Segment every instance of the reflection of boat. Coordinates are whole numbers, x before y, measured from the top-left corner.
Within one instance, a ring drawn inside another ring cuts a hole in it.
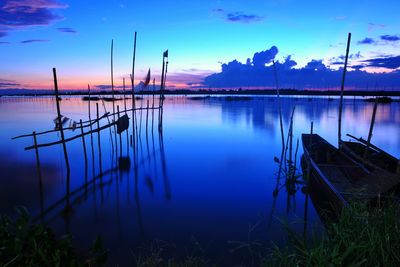
[[[304,151],[304,157],[310,172],[310,189],[315,188],[330,204],[336,213],[339,213],[343,206],[346,206],[350,200],[371,200],[377,198],[382,194],[389,193],[399,183],[395,176],[389,176],[377,170],[370,172],[352,159],[347,155],[333,146],[317,134],[302,134],[302,139]]]
[[[369,102],[373,102],[377,101],[379,103],[391,103],[393,101],[392,98],[388,97],[379,97],[375,98],[370,98],[364,99],[364,101]]]
[[[81,98],[83,99],[81,100],[86,101],[98,101],[100,98],[96,96],[85,96]]]
[[[399,160],[394,157],[381,149],[380,148],[368,143],[367,141],[362,138],[357,138],[349,134],[347,135],[357,141],[342,141],[341,144],[344,151],[350,156],[357,161],[363,164],[367,167],[373,169],[379,169],[390,173],[398,177],[400,182],[400,164]],[[366,149],[368,144],[367,152]]]
[[[102,97],[101,99],[104,101],[109,102],[122,100],[122,98],[108,97]]]

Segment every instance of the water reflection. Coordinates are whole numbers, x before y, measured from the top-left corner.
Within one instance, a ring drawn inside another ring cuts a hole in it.
[[[112,127],[85,137],[86,158],[82,139],[77,139],[68,143],[67,147],[71,170],[68,180],[61,146],[41,148],[39,154],[41,175],[37,171],[34,151],[24,151],[24,147],[31,145],[33,141],[22,139],[11,141],[12,137],[34,129],[39,132],[51,128],[55,110],[54,101],[49,98],[15,98],[1,97],[0,102],[0,151],[7,151],[2,153],[0,188],[0,207],[3,212],[10,212],[15,205],[22,204],[31,209],[36,218],[55,228],[61,234],[67,232],[73,234],[75,243],[80,248],[88,247],[97,235],[102,235],[106,246],[111,251],[110,262],[123,264],[120,259],[125,259],[138,246],[155,239],[161,239],[174,244],[183,251],[194,236],[209,251],[213,251],[216,256],[223,255],[229,240],[247,241],[249,225],[256,226],[252,231],[252,238],[266,245],[283,243],[287,233],[282,226],[281,219],[294,224],[294,230],[299,233],[307,233],[319,220],[313,204],[299,177],[289,179],[283,175],[278,176],[279,164],[273,162],[274,157],[283,163],[277,103],[272,97],[256,97],[243,101],[229,101],[212,97],[195,101],[182,96],[166,97],[163,130],[159,133],[157,125],[157,114],[143,111],[136,114],[136,123],[119,136]],[[282,98],[284,130],[287,135],[292,111],[296,105],[293,121],[293,163],[299,171],[299,158],[302,153],[302,144],[295,157],[296,140],[304,132],[309,132],[310,120],[315,122],[315,130],[333,144],[337,144],[337,100],[330,101],[326,98],[314,98],[310,101],[306,98]],[[373,143],[398,156],[400,151],[399,138],[387,138],[388,134],[399,137],[400,129],[399,103],[379,106],[376,121]],[[347,99],[344,106],[343,132],[365,137],[367,133],[373,104]],[[75,121],[88,116],[88,108],[92,117],[96,117],[96,106],[72,97],[61,100],[62,111]],[[51,136],[38,136],[38,142],[43,143],[58,140],[59,136],[55,134]],[[99,113],[112,109],[111,103],[99,103]],[[137,107],[147,106],[147,97],[136,102]],[[79,129],[71,133],[66,133],[66,139],[79,133]],[[65,212],[65,206],[70,207],[70,212]]]

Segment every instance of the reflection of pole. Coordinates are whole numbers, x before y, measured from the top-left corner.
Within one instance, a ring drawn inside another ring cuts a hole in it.
[[[99,160],[100,176],[102,173],[102,165],[101,148],[100,133],[99,116],[99,110],[98,103],[96,103],[96,108],[97,120],[97,124],[98,132],[97,130],[98,136],[98,144],[99,156]]]
[[[83,147],[85,162],[85,185],[87,185],[87,175],[88,165],[87,154],[85,141],[83,127],[82,119],[80,119],[80,127],[82,139]]]
[[[339,106],[338,126],[338,143],[339,149],[341,146],[341,129],[342,115],[343,101],[344,85],[346,73],[348,58],[349,51],[351,38],[351,32],[350,34],[349,32],[348,37],[346,52],[345,61],[342,78],[341,86],[341,90]]]
[[[163,140],[162,129],[159,133],[160,151],[161,160],[163,177],[164,183],[165,198],[168,200],[172,199],[171,198],[171,193],[169,181],[167,175],[166,164],[164,147]]]
[[[39,154],[37,146],[37,143],[36,132],[33,132],[34,143],[35,147],[36,161],[38,175],[39,181],[39,188],[40,206],[40,214],[41,222],[43,225],[44,221],[44,216],[43,212],[44,210],[43,191],[42,177],[40,163]]]
[[[373,109],[372,117],[369,132],[367,142],[364,153],[363,158],[364,162],[367,158],[368,154],[368,150],[371,142],[372,134],[374,126],[376,113],[377,110],[378,98],[376,98],[375,101]]]
[[[67,172],[67,176],[69,177],[70,169],[67,151],[66,144],[64,141],[65,139],[63,128],[59,103],[59,97],[57,79],[56,68],[53,68],[54,85],[56,101],[57,115],[58,126],[60,131],[61,138],[63,147],[65,161],[66,163]]]
[[[93,139],[93,135],[92,131],[93,131],[92,125],[91,114],[90,95],[90,87],[88,84],[88,92],[89,96],[88,107],[89,120],[90,132],[91,144],[91,148],[92,166],[92,175],[94,176],[95,163],[94,162],[94,150]]]
[[[135,31],[134,38],[133,59],[132,64],[132,71],[130,75],[131,81],[131,87],[132,100],[131,98],[132,104],[132,124],[133,142],[133,147],[134,151],[136,149],[135,138],[135,104],[134,85],[134,80],[135,72],[134,74],[135,66],[136,48],[137,31],[136,33]]]

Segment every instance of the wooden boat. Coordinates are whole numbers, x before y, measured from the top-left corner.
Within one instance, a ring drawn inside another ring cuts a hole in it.
[[[81,98],[83,99],[81,100],[86,101],[98,101],[100,98],[96,96],[85,96]]]
[[[389,97],[378,97],[376,98],[368,98],[363,100],[366,102],[373,102],[377,101],[378,103],[387,104],[393,102],[393,99]]]
[[[362,138],[358,138],[348,134],[346,135],[350,137],[355,141],[341,141],[341,145],[343,149],[343,151],[359,163],[364,164],[368,168],[372,170],[377,169],[388,172],[393,175],[398,176],[400,181],[400,161],[396,158],[378,147],[372,144],[367,144],[369,143]],[[367,145],[369,146],[367,150]]]
[[[350,200],[372,200],[390,193],[394,190],[399,183],[397,178],[379,170],[370,171],[355,161],[344,152],[336,148],[317,134],[302,134],[302,140],[304,152],[304,160],[307,165],[305,173],[309,173],[309,182],[310,190],[315,190],[329,202],[335,212],[339,214],[342,208],[347,205]]]

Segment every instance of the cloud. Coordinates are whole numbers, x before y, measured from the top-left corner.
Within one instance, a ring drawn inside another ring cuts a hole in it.
[[[370,23],[368,23],[368,31],[371,32],[378,28],[383,28],[386,26],[382,24]]]
[[[77,31],[72,28],[67,27],[63,27],[61,28],[57,28],[58,31],[66,33],[77,33]]]
[[[372,38],[369,38],[367,37],[357,42],[357,44],[374,44],[375,42],[376,41]]]
[[[272,48],[253,54],[256,55],[262,55],[262,60],[258,61],[257,57],[253,57],[253,61],[247,60],[246,63],[242,63],[235,59],[230,62],[221,65],[221,71],[205,77],[203,83],[204,87],[219,88],[227,88],[250,87],[271,88],[275,88],[275,81],[274,66],[262,64],[276,59],[279,49],[275,46],[270,47]],[[322,59],[312,59],[303,68],[294,68],[297,64],[290,55],[282,60],[275,61],[280,87],[285,88],[305,89],[314,88],[337,88],[340,86],[342,74],[342,67],[338,69],[329,68],[332,65],[343,65],[343,55],[334,58],[337,62],[330,62],[330,65],[326,65]],[[375,58],[359,61],[364,57],[358,52],[350,55],[349,69],[346,79],[346,86],[350,87],[361,86],[365,86],[367,83],[379,80],[381,86],[395,86],[400,88],[400,71],[394,71],[387,73],[373,73],[367,72],[368,68],[373,68],[380,67],[392,70],[400,67],[400,56],[391,56]],[[351,64],[353,60],[354,65]]]
[[[249,23],[261,21],[264,18],[253,14],[246,14],[242,12],[233,12],[231,13],[227,13],[226,16],[226,20],[230,22]]]
[[[19,86],[21,84],[9,82],[0,82],[0,88],[5,87],[15,86]]]
[[[10,42],[8,42],[0,41],[0,44],[10,44]]]
[[[346,16],[337,16],[336,15],[335,20],[342,20],[346,19]]]
[[[31,40],[26,40],[19,42],[23,44],[38,42],[47,42],[50,40],[35,39],[29,39]]]
[[[0,26],[1,32],[8,32],[32,26],[43,25],[47,25],[51,23],[56,20],[63,19],[60,15],[53,13],[53,9],[57,9],[66,8],[67,5],[58,2],[54,0],[4,0],[0,2]]]
[[[395,42],[400,40],[400,36],[396,35],[382,35],[380,36],[381,40],[386,41]]]
[[[386,57],[381,57],[365,60],[362,62],[366,63],[366,66],[371,67],[379,67],[391,69],[396,69],[400,67],[400,56],[390,56]]]
[[[264,51],[258,52],[254,54],[252,64],[256,67],[263,67],[267,64],[271,63],[274,59],[276,55],[278,52],[278,50],[276,46],[272,46],[271,48]]]

